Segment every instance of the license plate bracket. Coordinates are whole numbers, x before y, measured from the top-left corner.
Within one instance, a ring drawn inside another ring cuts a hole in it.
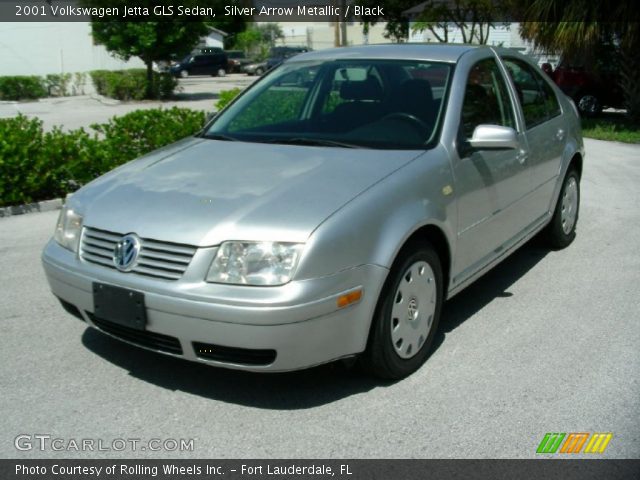
[[[93,283],[94,314],[98,318],[130,328],[138,330],[145,330],[147,321],[144,294],[128,289],[111,285],[99,283]]]

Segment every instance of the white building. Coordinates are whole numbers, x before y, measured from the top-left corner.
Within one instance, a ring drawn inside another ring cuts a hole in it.
[[[21,75],[39,75],[84,72],[95,70],[116,70],[134,68],[145,68],[144,64],[138,57],[133,57],[128,61],[121,60],[109,53],[104,46],[93,44],[90,22],[0,22],[0,76]],[[223,48],[223,41],[226,33],[214,28],[210,28],[210,33],[202,39],[202,45]]]
[[[499,23],[489,27],[487,45],[518,49],[518,50],[527,51],[532,47],[519,35],[519,23],[512,22],[507,24]],[[436,28],[434,33],[428,29],[420,31],[415,30],[416,23],[412,21],[410,24],[409,42],[439,42],[438,37],[445,38],[444,28],[448,29],[448,43],[463,43],[463,36],[461,30],[453,23],[446,24],[446,27]],[[477,41],[472,42],[477,44]]]
[[[114,58],[102,45],[94,45],[89,22],[0,22],[0,76],[17,75],[39,75],[82,72],[100,69],[114,70],[129,68],[144,68],[144,63],[135,57],[127,62]]]
[[[277,45],[305,46],[314,50],[320,50],[334,47],[335,29],[335,22],[279,22],[284,38],[277,41]],[[347,32],[347,45],[358,45],[384,43],[388,43],[391,41],[383,36],[387,22],[381,22],[369,27],[368,33],[364,34],[364,25],[357,22],[347,22],[346,28]]]

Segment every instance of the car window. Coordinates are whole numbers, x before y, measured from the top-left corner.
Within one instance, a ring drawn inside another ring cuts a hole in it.
[[[522,60],[511,58],[505,58],[504,62],[510,75],[516,89],[522,108],[527,130],[542,123],[548,119],[560,114],[560,108],[555,94],[553,90],[542,77],[539,73],[535,71],[532,67]]]
[[[470,71],[466,85],[462,113],[462,127],[465,138],[471,138],[476,127],[482,124],[489,124],[515,128],[515,119],[513,111],[513,106],[509,97],[505,81],[495,59],[486,59],[475,64]]]
[[[227,129],[228,133],[254,129],[269,125],[284,123],[297,120],[300,115],[304,101],[313,83],[317,67],[298,69],[282,76],[268,87],[267,91],[241,112],[231,121]]]
[[[428,61],[384,59],[363,60],[341,59],[294,61],[281,65],[254,86],[215,119],[204,136],[232,138],[244,141],[278,143],[296,143],[337,144],[368,148],[407,149],[430,149],[439,131],[438,127],[444,115],[445,101],[452,69],[451,65]]]

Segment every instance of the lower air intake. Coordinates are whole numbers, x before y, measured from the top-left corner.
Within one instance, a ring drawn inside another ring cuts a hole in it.
[[[193,347],[196,354],[199,358],[227,363],[239,364],[244,365],[265,366],[274,362],[277,354],[275,350],[267,349],[248,349],[216,345],[197,342],[193,342]]]
[[[142,331],[123,326],[98,318],[94,314],[86,312],[91,320],[99,329],[116,337],[134,344],[154,350],[175,354],[182,354],[182,348],[178,339],[173,337],[149,331]]]

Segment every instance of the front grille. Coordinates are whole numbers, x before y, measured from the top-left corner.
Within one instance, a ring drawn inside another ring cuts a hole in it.
[[[140,239],[141,247],[136,266],[130,272],[142,275],[170,280],[178,280],[183,275],[196,251],[197,247],[148,239]],[[86,261],[116,270],[113,260],[113,254],[117,242],[122,238],[122,234],[97,229],[86,226],[83,231],[81,247],[81,258]]]
[[[216,345],[197,342],[193,342],[193,347],[196,354],[199,358],[229,363],[260,366],[264,365],[268,365],[274,362],[276,358],[276,351],[269,349],[248,349]]]
[[[97,317],[88,311],[87,314],[91,320],[99,329],[116,337],[140,346],[164,352],[181,355],[183,350],[180,343],[177,338],[149,331],[138,330],[123,326]]]

